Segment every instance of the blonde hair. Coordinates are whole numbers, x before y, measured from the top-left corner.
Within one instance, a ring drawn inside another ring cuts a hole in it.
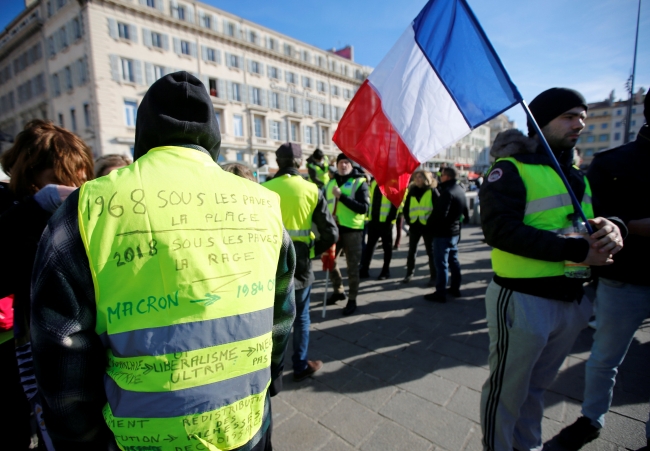
[[[420,169],[420,170],[415,171],[412,175],[411,180],[414,180],[417,174],[422,174],[425,180],[425,186],[435,188],[437,187],[437,180],[435,179],[430,171]]]
[[[131,158],[120,154],[108,154],[100,157],[95,160],[95,176],[98,177],[108,175],[104,173],[108,168],[117,167],[122,167],[130,165],[132,162]]]

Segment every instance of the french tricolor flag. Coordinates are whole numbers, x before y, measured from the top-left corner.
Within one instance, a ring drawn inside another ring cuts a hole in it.
[[[363,84],[349,105],[332,139],[346,155],[370,171],[384,193],[395,206],[401,203],[411,174],[421,163],[425,162],[466,135],[472,130],[523,100],[471,10],[465,0],[430,0],[386,56]]]

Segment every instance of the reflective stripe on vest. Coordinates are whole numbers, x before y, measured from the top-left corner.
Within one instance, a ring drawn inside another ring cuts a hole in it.
[[[263,184],[264,187],[277,193],[280,197],[283,224],[291,238],[295,242],[304,242],[310,249],[310,258],[315,257],[314,252],[315,236],[311,230],[312,226],[312,215],[318,203],[319,189],[312,183],[308,182],[299,176],[293,176],[289,174],[285,174],[269,181]]]
[[[278,196],[256,184],[223,171],[206,153],[171,146],[154,148],[131,165],[81,186],[79,202],[79,227],[90,264],[97,307],[96,330],[107,350],[105,386],[108,401],[103,416],[121,448],[155,442],[156,449],[173,451],[201,445],[208,450],[230,450],[244,445],[260,430],[270,381],[275,274],[282,241],[282,222]]]
[[[361,230],[364,228],[365,220],[365,215],[356,213],[351,210],[341,202],[337,202],[333,194],[333,190],[334,186],[338,186],[336,179],[334,178],[327,184],[325,192],[329,210],[336,218],[338,224],[354,229]],[[350,198],[354,198],[356,192],[362,184],[366,181],[365,177],[349,178],[344,185],[340,187],[341,193]],[[336,205],[336,212],[334,211]]]
[[[513,158],[502,158],[496,161],[510,161],[516,166],[526,189],[526,207],[523,221],[526,225],[560,234],[565,234],[572,229],[572,223],[568,216],[574,212],[570,196],[559,176],[552,167],[544,165],[524,164]],[[514,278],[534,278],[558,276],[564,275],[564,262],[552,262],[533,259],[513,254],[494,248],[492,252],[492,264],[495,273],[501,277]],[[583,210],[588,219],[594,217],[591,201],[591,190],[587,178],[584,176],[585,190],[581,204]]]
[[[392,205],[389,199],[384,196],[380,190],[381,199],[379,219],[379,222],[386,222],[388,216],[390,212]],[[370,188],[370,204],[368,216],[369,219],[372,219],[373,198],[377,185],[376,180],[372,180]],[[397,219],[393,219],[390,223],[395,223]]]
[[[433,201],[431,189],[427,189],[421,198],[419,202],[414,195],[410,197],[409,214],[410,223],[412,224],[418,221],[423,225],[425,225],[433,210]]]

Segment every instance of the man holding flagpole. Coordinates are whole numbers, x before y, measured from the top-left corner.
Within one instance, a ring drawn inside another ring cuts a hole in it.
[[[584,126],[587,110],[586,101],[579,92],[564,88],[552,88],[538,95],[530,104],[531,111],[588,219],[597,231],[590,236],[571,233],[578,219],[567,190],[542,147],[542,141],[529,120],[529,139],[515,129],[499,134],[491,151],[496,161],[480,191],[481,221],[487,243],[493,247],[492,262],[495,275],[486,292],[486,305],[490,342],[490,375],[483,387],[481,402],[481,416],[484,450],[519,451],[542,449],[541,423],[544,407],[544,392],[551,383],[579,333],[586,325],[592,311],[591,302],[584,296],[583,287],[585,279],[568,277],[564,267],[574,268],[576,264],[599,266],[612,264],[612,258],[623,246],[619,225],[602,217],[593,219],[590,187],[585,177],[572,164],[575,145]]]

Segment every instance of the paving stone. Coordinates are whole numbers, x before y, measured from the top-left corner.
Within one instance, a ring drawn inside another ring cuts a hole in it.
[[[446,408],[467,418],[477,423],[480,423],[480,403],[481,393],[463,386],[460,386],[446,406]]]
[[[369,332],[357,341],[356,344],[378,353],[382,353],[402,349],[407,345],[404,341],[391,337],[386,336],[386,335],[374,332]]]
[[[455,358],[456,359],[477,366],[488,368],[488,357],[489,353],[488,349],[479,348],[465,344],[453,339],[445,337],[440,337],[432,343],[430,349],[440,354]]]
[[[382,423],[382,427],[376,429],[372,435],[364,442],[360,449],[363,451],[429,451],[433,449],[434,445],[430,442],[399,425],[389,421]]]
[[[483,451],[482,436],[482,431],[480,426],[475,425],[472,429],[463,449],[463,451]]]
[[[320,448],[324,442],[330,441],[332,434],[326,427],[299,413],[278,426],[274,426],[272,433],[272,437],[274,448],[283,451],[294,451],[315,450]]]
[[[347,383],[352,379],[362,373],[361,371],[341,361],[336,360],[329,362],[325,362],[322,369],[317,373],[318,381],[338,391]]]
[[[327,354],[335,359],[344,361],[353,357],[365,354],[367,350],[348,341],[341,339],[330,334],[325,333],[321,339],[315,340],[310,339],[310,354],[313,355]]]
[[[413,369],[410,371],[401,373],[394,382],[399,387],[409,392],[444,407],[458,388],[457,384],[432,373],[427,373],[417,369]]]
[[[331,439],[318,450],[329,451],[353,451],[355,448],[345,441],[339,437],[334,434]],[[307,451],[306,447],[304,451]],[[275,448],[275,441],[274,446]]]
[[[308,378],[299,382],[292,381],[291,384],[285,384],[281,393],[282,399],[292,406],[295,409],[313,419],[318,419],[328,412],[338,403],[343,399],[343,396],[326,385],[317,379],[320,372],[313,378]]]
[[[350,361],[350,362],[355,368],[367,374],[372,375],[384,381],[390,381],[399,373],[401,369],[397,359],[373,352],[369,352]]]
[[[351,343],[356,343],[363,337],[369,333],[368,331],[355,325],[338,320],[330,321],[329,327],[321,329],[324,333],[334,336]]]
[[[278,396],[273,397],[271,402],[272,414],[273,422],[274,426],[282,424],[285,421],[291,418],[297,411],[287,402],[285,400],[289,393],[285,392],[281,392]]]
[[[406,392],[399,392],[381,409],[380,413],[432,442],[437,446],[450,450],[460,450],[465,442],[472,428],[473,423],[466,419],[454,413],[425,400]]]
[[[320,423],[324,425],[346,441],[356,447],[362,442],[364,438],[374,431],[375,427],[380,426],[385,422],[381,416],[349,398],[345,398],[340,402],[334,408],[320,419]]]
[[[401,365],[406,365],[407,368],[414,366],[427,372],[432,372],[438,362],[442,357],[441,355],[431,351],[428,348],[431,343],[423,342],[415,342],[406,347],[395,352],[388,353],[388,355],[399,360]]]
[[[645,433],[645,423],[637,420],[626,417],[610,411],[605,417],[605,426],[602,431],[600,437],[602,439],[611,442],[628,449],[635,450],[641,448],[647,444]]]
[[[434,374],[442,377],[446,379],[480,392],[484,383],[489,376],[489,371],[481,367],[477,367],[470,365],[464,363],[451,357],[442,356],[434,368]]]
[[[390,383],[381,380],[372,376],[363,373],[353,379],[341,388],[341,392],[363,405],[374,411],[378,411],[398,389]]]

